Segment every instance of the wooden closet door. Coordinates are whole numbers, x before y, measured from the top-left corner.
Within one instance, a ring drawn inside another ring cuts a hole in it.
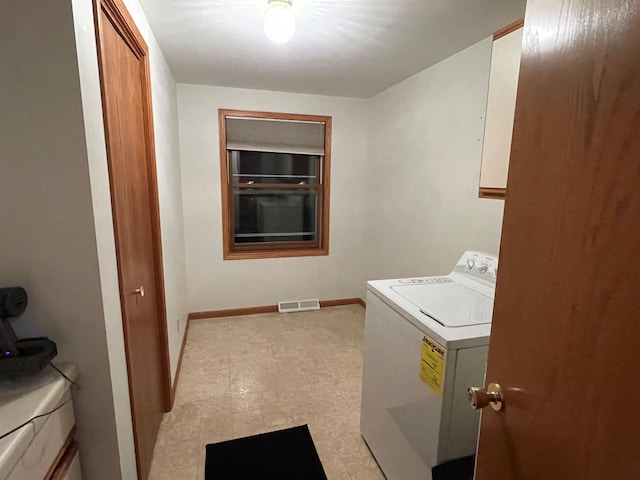
[[[103,0],[98,7],[98,30],[103,100],[112,202],[126,353],[138,473],[140,479],[147,479],[158,431],[167,403],[168,373],[165,306],[158,224],[156,183],[154,163],[152,124],[148,77],[147,48],[123,6],[112,0]]]

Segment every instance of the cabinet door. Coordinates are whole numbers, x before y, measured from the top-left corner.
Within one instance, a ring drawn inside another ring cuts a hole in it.
[[[519,27],[513,30],[513,26],[507,27],[494,35],[490,74],[486,119],[480,179],[480,185],[479,196],[483,198],[504,198],[505,194],[510,154],[521,53],[523,30],[521,22],[518,22]],[[505,35],[504,31],[511,28],[511,31]]]
[[[16,465],[7,478],[7,480],[30,480],[46,478],[50,478],[53,467],[60,457],[60,453],[65,447],[65,443],[72,438],[75,423],[73,407],[72,403],[68,403],[61,408],[44,419],[44,423]]]

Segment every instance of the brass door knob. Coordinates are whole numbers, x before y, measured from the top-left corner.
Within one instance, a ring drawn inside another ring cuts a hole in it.
[[[469,387],[467,391],[468,398],[472,408],[477,410],[489,406],[496,411],[501,411],[504,406],[504,400],[500,384],[490,383],[487,388]]]
[[[142,286],[141,286],[135,290],[134,293],[140,296],[140,297],[144,297],[145,295],[144,287]]]

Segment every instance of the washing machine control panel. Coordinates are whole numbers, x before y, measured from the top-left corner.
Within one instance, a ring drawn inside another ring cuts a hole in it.
[[[481,279],[490,283],[495,283],[497,277],[498,265],[498,260],[496,256],[490,255],[482,252],[474,251],[467,251],[461,258],[454,269],[454,272],[462,273],[473,278]]]
[[[414,285],[421,284],[434,284],[449,283],[454,281],[448,277],[425,277],[423,278],[410,278],[398,280],[398,283],[403,284],[410,284]]]

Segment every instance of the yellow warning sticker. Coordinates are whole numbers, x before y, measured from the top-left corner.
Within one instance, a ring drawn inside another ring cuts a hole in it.
[[[445,351],[443,347],[429,337],[423,336],[422,346],[420,372],[420,377],[423,382],[433,390],[436,394],[441,395],[443,386],[445,367]]]

